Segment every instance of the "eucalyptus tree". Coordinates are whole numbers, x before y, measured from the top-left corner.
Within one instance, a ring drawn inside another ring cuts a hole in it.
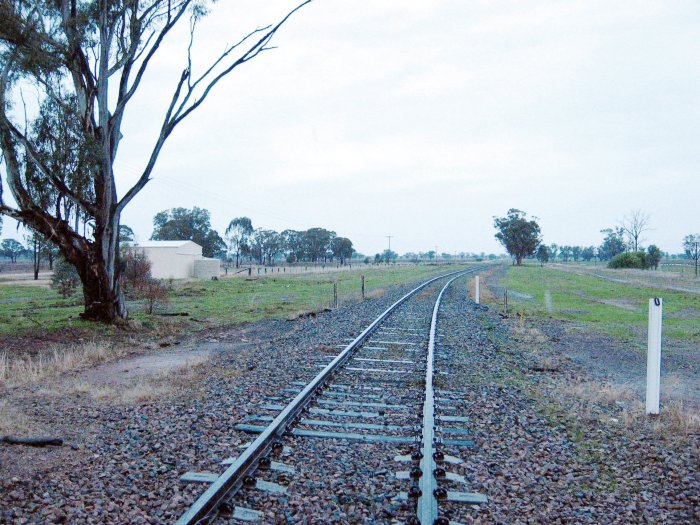
[[[606,234],[602,244],[598,249],[598,256],[600,260],[610,260],[615,256],[626,251],[627,246],[624,239],[624,230],[619,227],[615,228],[608,228],[601,230],[601,233]]]
[[[0,213],[8,215],[37,231],[57,246],[65,260],[75,267],[83,286],[86,319],[110,322],[128,316],[119,274],[119,228],[122,211],[147,184],[166,141],[177,126],[202,104],[217,84],[238,67],[272,48],[271,40],[287,19],[312,0],[301,1],[277,23],[258,28],[227,45],[216,59],[200,68],[193,63],[192,54],[197,24],[208,11],[208,0],[1,0],[0,7],[0,144],[5,170],[0,183]],[[135,94],[140,91],[144,76],[173,28],[189,23],[190,38],[181,73],[175,83],[150,154],[134,185],[119,189],[115,163],[122,136],[122,124]],[[85,161],[81,170],[56,171],[50,161],[56,159],[60,152],[48,142],[48,156],[37,136],[42,124],[51,131],[55,123],[70,128],[78,160]],[[25,85],[37,90],[40,105],[48,105],[32,126],[21,93]],[[7,187],[14,203],[2,195]],[[82,222],[82,233],[76,221]]]
[[[648,268],[652,268],[657,270],[663,256],[663,253],[659,247],[655,245],[650,245],[647,249],[646,260],[646,264]]]
[[[247,217],[238,217],[231,221],[225,231],[225,237],[229,252],[235,255],[236,269],[240,264],[240,257],[247,248],[250,238],[254,231],[251,220]]]
[[[22,254],[26,252],[26,248],[18,241],[14,239],[4,239],[0,244],[0,255],[1,255],[11,260],[14,264]]]
[[[593,259],[596,255],[596,249],[593,245],[588,247],[582,248],[581,253],[581,258],[585,261],[589,261]]]
[[[544,244],[540,244],[537,249],[535,254],[537,259],[542,266],[549,261],[550,255],[550,251],[548,247]]]
[[[119,229],[119,236],[118,241],[123,244],[135,242],[135,233],[132,228],[124,224],[120,224]]]
[[[506,217],[494,217],[494,226],[498,231],[495,236],[503,245],[508,253],[514,258],[517,265],[521,265],[524,258],[534,254],[540,242],[540,227],[535,219],[528,220],[525,212],[514,208],[509,210]]]
[[[331,241],[330,247],[333,255],[339,259],[341,265],[345,265],[347,260],[352,257],[354,250],[352,241],[350,239],[342,237],[334,237]]]
[[[574,261],[578,262],[578,261],[581,257],[583,249],[583,247],[579,246],[573,246],[572,249],[572,256],[574,260]]]
[[[685,237],[683,241],[683,246],[685,253],[686,257],[694,261],[695,271],[695,275],[698,276],[698,267],[700,259],[700,234],[690,234]]]
[[[573,253],[573,249],[571,246],[565,245],[560,247],[559,256],[560,259],[565,262],[568,262],[570,258],[571,258]]]
[[[280,235],[287,262],[292,263],[303,261],[306,257],[306,245],[304,232],[291,229],[283,230]]]
[[[549,256],[553,261],[558,256],[559,252],[559,247],[556,243],[552,243],[549,247]]]
[[[322,260],[326,260],[328,254],[330,250],[330,246],[332,239],[336,236],[335,232],[327,230],[323,228],[312,228],[303,232],[305,253],[308,258],[311,262],[317,262]]]
[[[250,251],[252,256],[257,260],[259,264],[266,265],[272,265],[276,256],[283,250],[283,240],[280,234],[273,230],[258,228],[252,234],[250,242]]]
[[[216,231],[211,228],[210,211],[195,206],[191,210],[180,207],[162,211],[156,214],[153,220],[154,230],[150,240],[190,240],[202,246],[202,254],[206,257],[217,257],[224,253],[226,247],[224,242]]]
[[[27,252],[32,256],[33,276],[34,280],[38,280],[42,260],[46,258],[49,244],[41,234],[30,230],[25,236],[25,240],[27,244]]]

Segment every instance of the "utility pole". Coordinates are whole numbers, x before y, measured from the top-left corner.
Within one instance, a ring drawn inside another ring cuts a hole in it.
[[[388,239],[388,247],[389,253],[391,250],[391,238],[395,236],[392,235],[388,235],[386,236]]]

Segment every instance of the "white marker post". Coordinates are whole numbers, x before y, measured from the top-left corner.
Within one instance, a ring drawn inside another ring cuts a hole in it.
[[[475,277],[475,302],[476,304],[480,304],[480,280],[478,275],[476,276]]]
[[[649,300],[648,343],[647,372],[646,411],[646,415],[659,415],[660,390],[661,354],[662,319],[663,303],[661,298],[654,298]]]

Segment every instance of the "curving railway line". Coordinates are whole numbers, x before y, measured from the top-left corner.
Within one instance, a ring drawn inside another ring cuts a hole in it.
[[[468,437],[467,418],[460,415],[451,400],[453,393],[440,387],[449,376],[449,371],[436,369],[436,354],[440,352],[439,312],[444,293],[456,281],[481,269],[474,267],[428,280],[412,290],[388,308],[357,337],[320,363],[310,360],[320,370],[309,383],[297,382],[259,406],[259,411],[237,425],[235,429],[257,435],[238,456],[224,461],[226,468],[222,474],[188,472],[181,481],[207,483],[208,487],[178,521],[177,525],[216,523],[260,522],[270,516],[255,508],[256,499],[250,495],[260,491],[280,495],[287,491],[283,481],[295,476],[295,467],[283,461],[307,440],[338,440],[348,447],[377,446],[375,453],[386,453],[382,446],[401,447],[402,452],[392,457],[396,465],[393,500],[403,502],[402,511],[388,522],[428,525],[456,524],[444,512],[445,507],[457,504],[479,505],[487,501],[485,495],[469,492],[467,480],[450,471],[450,466],[460,464],[473,443]]]

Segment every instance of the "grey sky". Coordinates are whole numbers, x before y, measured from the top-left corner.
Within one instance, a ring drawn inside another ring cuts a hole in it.
[[[539,217],[546,243],[600,244],[600,229],[614,224],[626,213],[638,207],[651,214],[653,230],[646,235],[647,242],[678,253],[683,235],[700,230],[698,207],[700,188],[700,4],[696,1],[383,1],[318,0],[296,15],[274,40],[279,47],[243,67],[219,85],[205,105],[182,124],[167,143],[151,181],[124,213],[123,222],[132,226],[141,240],[150,237],[154,213],[174,206],[209,208],[215,227],[222,233],[231,218],[247,214],[256,227],[278,229],[323,226],[352,239],[359,251],[370,254],[384,249],[391,233],[393,250],[404,251],[503,251],[493,237],[492,217],[515,207]],[[126,118],[117,168],[121,193],[138,176],[157,133],[164,107],[183,64],[185,28],[167,44]],[[295,2],[222,0],[202,24],[196,46],[204,59],[257,25],[277,20]],[[14,236],[8,219],[2,237]]]

